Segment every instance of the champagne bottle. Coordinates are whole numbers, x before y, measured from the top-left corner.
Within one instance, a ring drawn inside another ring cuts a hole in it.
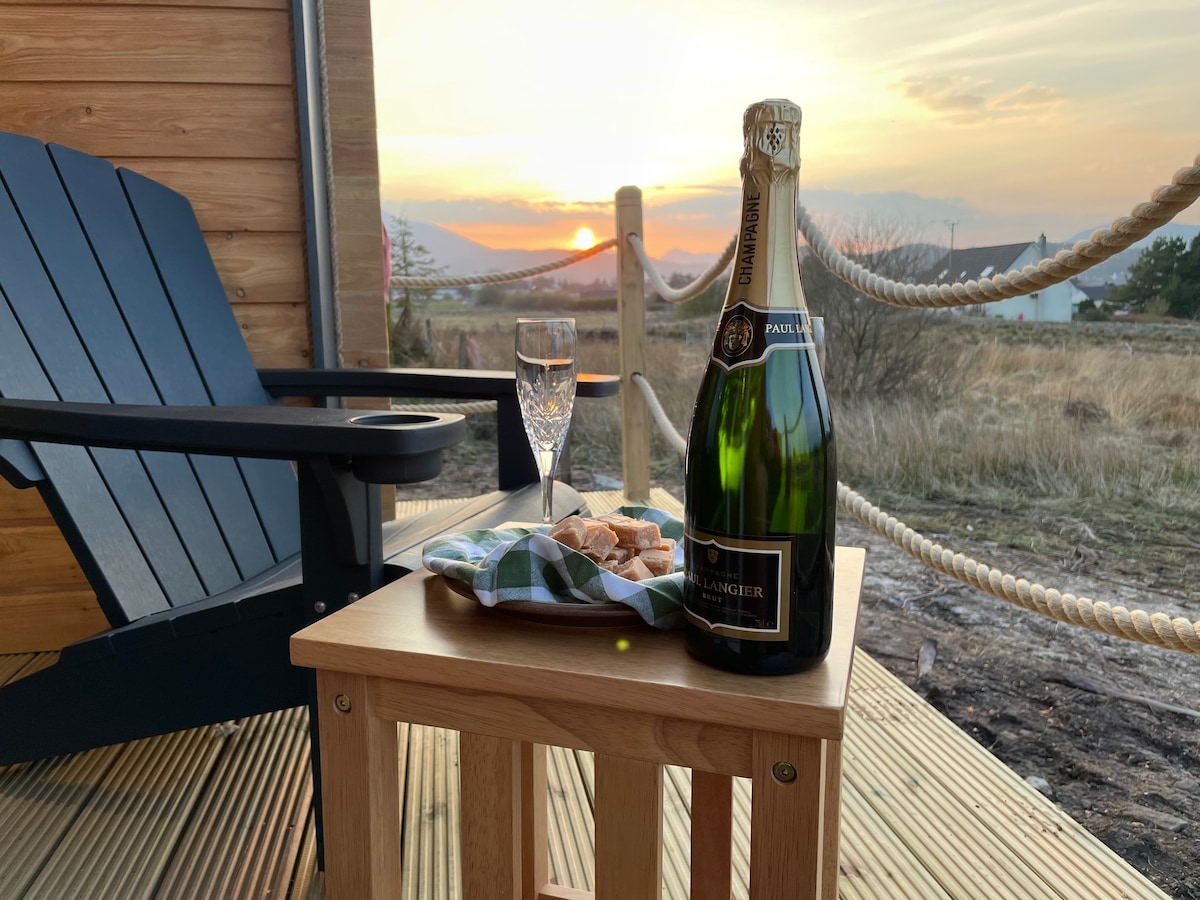
[[[784,674],[817,666],[829,649],[832,620],[836,483],[834,438],[828,404],[799,275],[795,225],[801,109],[787,101],[769,100],[749,106],[744,117],[745,151],[740,165],[743,184],[740,226],[729,287],[691,421],[685,468],[685,629],[688,649],[697,658],[716,667],[751,674]]]

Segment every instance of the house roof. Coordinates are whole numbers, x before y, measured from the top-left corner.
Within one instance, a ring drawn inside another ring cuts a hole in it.
[[[951,283],[961,281],[976,280],[1009,271],[1019,256],[1036,243],[1027,241],[1021,243],[960,249],[945,254],[936,262],[924,280],[929,283]]]
[[[1106,299],[1111,289],[1112,285],[1107,284],[1091,285],[1075,283],[1075,286],[1089,298],[1094,301],[1101,301]]]

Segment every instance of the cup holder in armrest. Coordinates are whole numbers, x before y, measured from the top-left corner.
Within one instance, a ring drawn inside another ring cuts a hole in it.
[[[413,412],[391,412],[362,415],[353,417],[349,422],[356,424],[374,426],[398,426],[407,427],[431,425],[462,418],[460,414],[421,413]]]
[[[363,482],[385,484],[400,484],[426,480],[435,477],[441,470],[443,449],[459,442],[466,437],[465,417],[459,413],[411,412],[368,413],[351,417],[350,424],[389,429],[394,436],[407,435],[401,442],[405,446],[385,455],[362,453],[352,455],[351,466],[354,476]]]

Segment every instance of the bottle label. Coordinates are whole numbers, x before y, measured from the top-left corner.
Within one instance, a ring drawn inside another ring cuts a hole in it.
[[[685,535],[685,613],[693,623],[708,630],[747,640],[782,641],[789,637],[789,605],[784,599],[790,596],[793,546],[789,539],[752,539],[720,536],[689,530]]]
[[[729,371],[742,367],[762,364],[771,352],[778,349],[806,349],[815,347],[811,323],[805,311],[796,309],[768,310],[752,306],[744,301],[740,301],[723,311],[718,328],[718,338],[714,343],[713,361]]]

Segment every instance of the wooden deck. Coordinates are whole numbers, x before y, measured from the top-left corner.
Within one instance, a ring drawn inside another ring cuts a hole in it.
[[[309,900],[324,897],[322,880],[315,870],[305,710],[291,710],[0,770],[0,900],[183,898],[290,898]],[[1082,899],[1167,897],[863,652],[856,656],[844,749],[840,896],[844,898],[1077,898]],[[457,734],[440,729],[401,725],[400,760],[404,827],[402,847],[406,900],[457,898]],[[591,889],[593,767],[589,753],[550,748],[551,868],[557,882]],[[687,897],[690,772],[669,767],[665,779],[664,898]],[[748,782],[735,786],[735,897],[746,897],[749,817]],[[51,654],[0,656],[0,684],[51,662]],[[596,512],[620,505],[616,494],[588,495]],[[662,493],[655,503],[668,508],[675,503]]]

